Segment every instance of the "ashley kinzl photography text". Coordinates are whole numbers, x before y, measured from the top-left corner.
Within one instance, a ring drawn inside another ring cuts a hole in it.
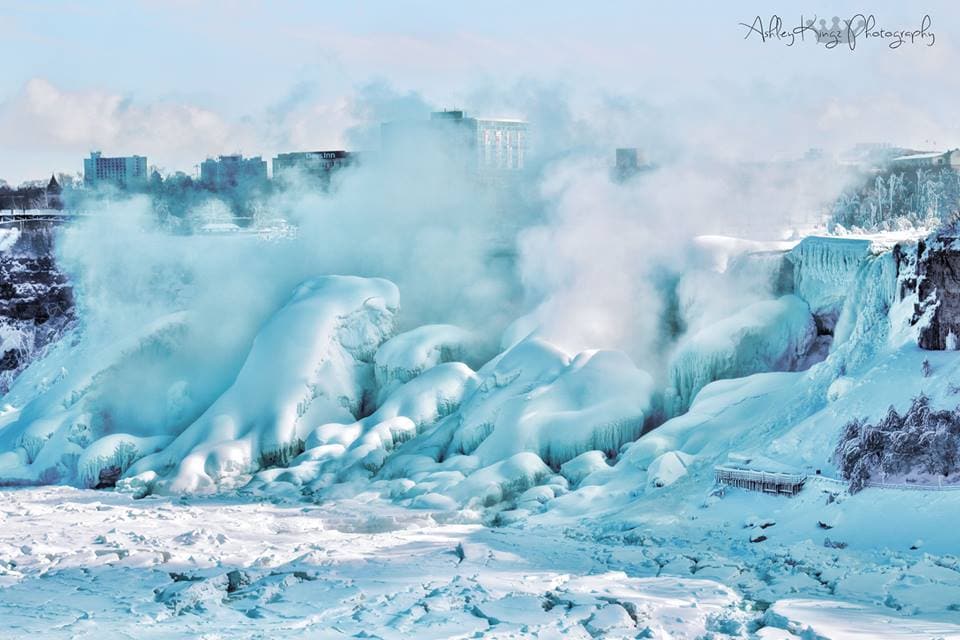
[[[844,19],[835,16],[831,19],[802,16],[792,25],[778,15],[772,15],[767,18],[758,15],[750,21],[738,23],[744,31],[744,40],[754,39],[762,43],[776,42],[790,46],[803,42],[822,45],[828,49],[836,48],[842,45],[852,51],[859,46],[880,44],[890,49],[897,49],[906,45],[920,45],[931,47],[936,44],[936,34],[932,29],[932,19],[930,15],[923,15],[914,28],[887,28],[879,24],[875,15],[857,14]]]
[[[267,1],[0,0],[0,541],[0,640],[348,640],[810,640],[960,640],[960,82],[960,2],[932,0],[922,9],[891,1],[863,12],[837,0],[821,16],[802,0],[741,22],[727,4],[487,0],[469,5],[447,0]]]

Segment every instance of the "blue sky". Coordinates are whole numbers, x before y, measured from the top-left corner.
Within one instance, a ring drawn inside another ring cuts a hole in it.
[[[814,45],[793,47],[747,39],[737,23],[773,13],[767,3],[675,3],[534,1],[467,3],[414,1],[304,2],[197,2],[190,0],[114,2],[27,2],[0,0],[0,59],[4,64],[0,79],[0,176],[13,183],[57,171],[77,171],[88,150],[99,147],[106,153],[143,153],[166,170],[189,170],[207,155],[235,151],[268,155],[297,148],[336,148],[360,141],[371,145],[370,126],[375,119],[409,116],[425,108],[460,106],[489,115],[518,115],[586,124],[604,120],[591,135],[599,141],[624,137],[643,147],[646,139],[688,148],[699,140],[743,155],[760,146],[785,152],[820,144],[889,136],[892,142],[958,144],[953,103],[958,95],[956,35],[960,34],[960,6],[941,0],[917,9],[904,3],[872,2],[870,10],[884,26],[912,29],[929,12],[938,41],[934,47],[904,47],[894,52],[881,45],[861,45],[857,51],[828,51]],[[862,5],[842,1],[821,7],[790,1],[775,9],[792,25],[804,14],[852,16]],[[550,101],[565,103],[555,114],[544,113]],[[674,141],[663,129],[684,131]]]

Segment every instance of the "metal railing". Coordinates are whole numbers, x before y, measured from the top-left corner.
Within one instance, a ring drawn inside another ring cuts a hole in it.
[[[744,489],[766,493],[781,495],[796,495],[802,488],[807,476],[800,474],[791,474],[748,469],[743,469],[728,467],[715,467],[715,479],[717,483]]]
[[[761,483],[765,481],[769,483],[778,481],[784,485],[791,484],[803,486],[807,482],[811,481],[834,485],[846,489],[849,485],[849,481],[817,474],[790,474],[764,471],[740,469],[720,466],[715,468],[715,478],[718,483],[734,486],[740,486],[733,481]],[[884,489],[919,491],[960,491],[960,484],[935,484],[891,483],[872,481],[868,481],[864,487]]]

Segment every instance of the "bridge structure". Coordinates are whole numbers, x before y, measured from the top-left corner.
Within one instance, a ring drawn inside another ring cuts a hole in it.
[[[28,228],[47,226],[60,225],[85,216],[85,214],[75,212],[52,209],[33,209],[31,210],[0,210],[0,229],[9,229],[14,228],[22,230]]]

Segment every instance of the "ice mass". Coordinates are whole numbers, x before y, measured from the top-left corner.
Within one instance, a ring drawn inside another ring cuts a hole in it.
[[[960,283],[960,151],[877,144],[752,163],[721,153],[695,154],[644,119],[638,129],[605,126],[625,113],[616,99],[594,107],[605,115],[587,123],[546,88],[498,111],[473,93],[490,113],[444,109],[416,96],[373,84],[355,98],[365,119],[350,133],[366,150],[282,154],[272,163],[237,155],[207,160],[199,178],[143,170],[147,159],[90,154],[82,181],[0,190],[0,637],[297,638],[960,638]],[[649,146],[614,150],[626,136]],[[29,92],[67,91],[33,84]]]

